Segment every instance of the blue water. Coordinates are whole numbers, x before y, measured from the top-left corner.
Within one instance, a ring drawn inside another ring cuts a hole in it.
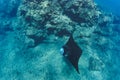
[[[1,5],[0,9],[1,15],[3,13],[2,17],[3,15],[3,17],[7,16],[8,17],[12,17],[16,16],[18,7],[21,1],[22,0],[12,0],[14,1],[10,0],[0,0],[0,5]]]
[[[111,13],[115,14],[116,15],[120,16],[120,0],[95,0],[95,1],[99,6],[100,7],[105,11]]]

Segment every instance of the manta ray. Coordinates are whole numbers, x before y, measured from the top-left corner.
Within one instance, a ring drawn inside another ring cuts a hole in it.
[[[71,63],[78,73],[79,73],[79,70],[78,65],[79,59],[82,54],[82,50],[81,49],[74,40],[72,34],[69,39],[65,45],[63,45],[63,47],[61,49],[62,55],[66,58],[67,58],[70,63]]]

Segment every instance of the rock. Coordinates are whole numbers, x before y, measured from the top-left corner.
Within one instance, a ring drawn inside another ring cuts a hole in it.
[[[89,70],[92,71],[101,71],[104,67],[104,66],[103,62],[99,59],[95,57],[90,57],[89,60]]]
[[[33,27],[37,29],[42,30],[44,29],[48,34],[49,36],[49,33],[60,37],[64,35],[68,36],[70,34],[77,30],[77,28],[75,28],[76,24],[76,23],[80,24],[83,26],[86,27],[86,26],[90,27],[96,25],[98,21],[99,15],[101,15],[101,13],[97,8],[96,6],[91,0],[87,1],[88,0],[83,1],[79,0],[73,1],[73,0],[70,2],[71,1],[66,1],[62,0],[57,2],[57,0],[55,0],[49,1],[51,0],[42,1],[42,0],[37,3],[36,0],[26,0],[22,2],[24,3],[20,5],[18,13],[20,17],[24,19],[26,23]],[[61,31],[63,31],[63,32],[61,35]],[[84,25],[82,25],[82,24],[86,24]],[[53,32],[50,31],[53,30]],[[40,34],[45,34],[43,33],[42,33]]]

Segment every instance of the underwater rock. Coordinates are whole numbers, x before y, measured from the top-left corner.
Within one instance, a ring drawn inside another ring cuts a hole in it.
[[[68,36],[71,32],[72,33],[77,30],[76,25],[84,23],[85,25],[82,26],[86,27],[86,24],[89,28],[90,27],[96,24],[97,24],[98,20],[99,16],[100,18],[101,13],[96,6],[95,3],[90,0],[89,1],[85,0],[86,1],[76,0],[69,1],[61,0],[62,1],[55,0],[51,0],[53,1],[47,0],[46,1],[40,0],[38,3],[37,0],[24,0],[23,3],[24,4],[21,4],[18,10],[18,16],[24,20],[25,20],[25,22],[28,26],[28,24],[33,27],[40,30],[43,30],[49,34],[50,33],[54,34],[55,35],[60,37],[64,35]],[[51,28],[54,31],[52,32],[51,32]],[[61,35],[61,31],[65,31],[62,33]],[[40,33],[43,34],[45,33]]]
[[[92,22],[93,18],[96,18],[94,17],[98,18],[100,14],[100,10],[99,12],[96,6],[93,2],[89,0],[90,1],[86,0],[82,1],[82,0],[71,1],[70,3],[70,1],[66,1],[66,2],[63,0],[59,2],[62,7],[63,7],[64,11],[63,13],[65,14],[72,20],[79,23],[84,23],[82,22],[87,23],[88,23]]]
[[[45,37],[42,36],[30,35],[28,37],[34,40],[34,46],[30,46],[33,47],[35,47],[41,43],[45,40]]]
[[[90,57],[89,60],[89,68],[87,68],[91,71],[101,71],[104,66],[104,64],[100,61],[102,60],[100,60],[95,57]]]
[[[20,56],[21,56],[25,65],[25,69],[26,67],[31,69],[27,72],[26,70],[21,74],[23,74],[25,78],[23,80],[30,78],[32,79],[43,79],[43,80],[48,79],[52,79],[51,77],[55,78],[53,79],[64,80],[69,79],[73,80],[82,79],[88,80],[91,75],[92,76],[96,78],[94,79],[90,78],[92,80],[99,80],[97,75],[95,76],[91,74],[95,72],[96,71],[105,74],[103,70],[104,66],[103,61],[111,60],[112,59],[109,55],[110,51],[106,52],[108,48],[105,48],[105,47],[109,46],[109,43],[104,46],[104,45],[110,40],[105,38],[110,37],[113,32],[113,28],[118,30],[118,28],[111,27],[111,26],[114,22],[115,24],[119,22],[117,18],[115,19],[114,20],[114,16],[105,14],[104,12],[98,9],[96,4],[91,0],[23,0],[18,9],[17,15],[18,21],[18,25],[15,25],[16,21],[13,25],[14,26],[18,26],[18,28],[15,34],[17,37],[16,47],[20,48],[20,52],[16,54]],[[67,41],[68,37],[71,33],[75,36],[75,41],[77,41],[83,51],[83,56],[81,56],[81,60],[84,65],[78,63],[78,65],[81,71],[80,75],[77,75],[74,71],[71,73],[69,66],[67,67],[66,63],[64,63],[62,58],[58,53],[62,44]],[[35,53],[40,55],[42,56],[34,55],[34,52],[30,52],[35,49],[38,49]],[[48,68],[48,64],[50,64],[52,69],[48,69],[48,71],[45,70]],[[94,53],[98,54],[97,57],[93,55]],[[106,51],[102,51],[101,47],[106,49],[104,50]],[[118,33],[115,33],[114,36],[118,36]],[[99,73],[100,77],[104,78],[101,73],[100,75]],[[56,73],[54,74],[58,76],[55,76],[51,73]],[[108,58],[109,57],[109,59],[105,59]],[[32,78],[31,77],[33,74]],[[113,34],[112,37],[113,38]]]

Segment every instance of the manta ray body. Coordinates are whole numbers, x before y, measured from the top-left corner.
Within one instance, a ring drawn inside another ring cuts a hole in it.
[[[71,63],[78,73],[79,73],[78,63],[79,59],[82,54],[82,50],[81,49],[74,40],[72,34],[66,44],[62,47],[61,52],[62,50],[62,55],[67,58],[70,63]]]

